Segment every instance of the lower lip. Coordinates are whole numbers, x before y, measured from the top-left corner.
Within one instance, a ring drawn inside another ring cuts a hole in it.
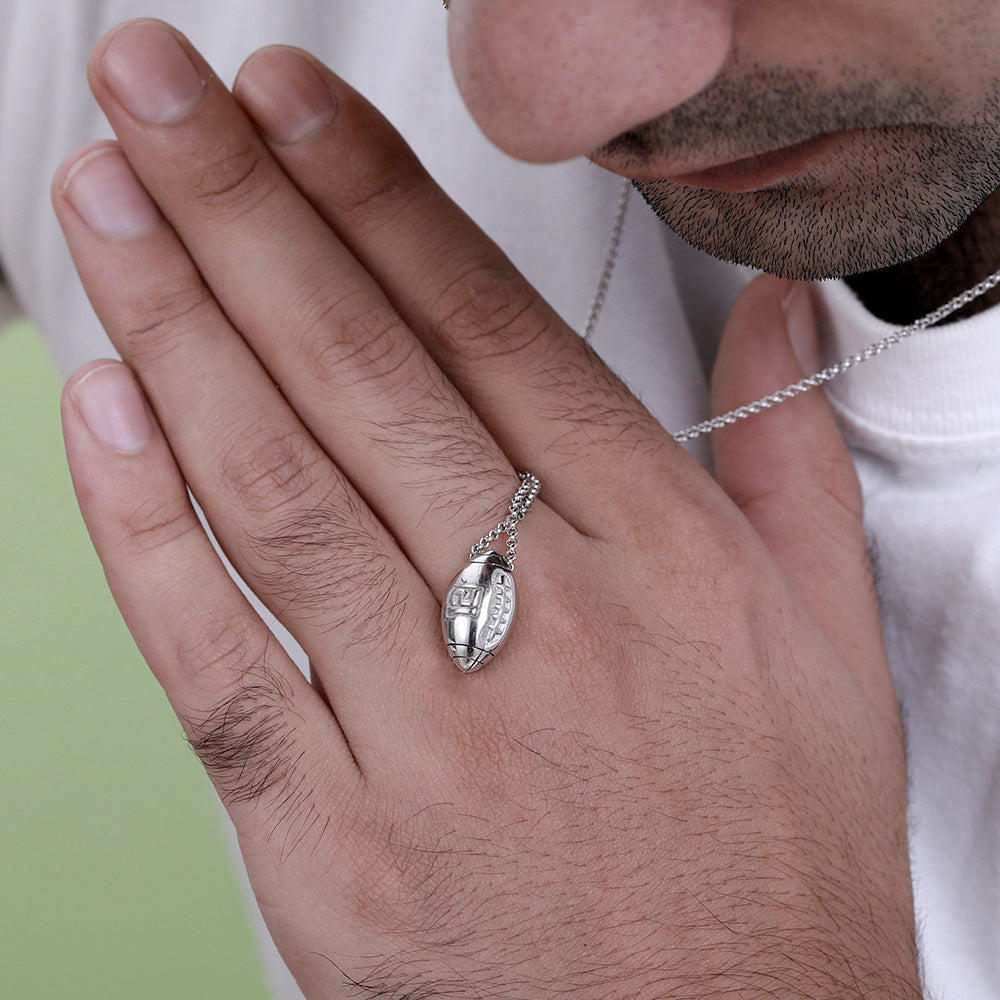
[[[843,133],[831,133],[822,135],[792,146],[713,167],[701,171],[671,176],[669,180],[683,185],[731,192],[739,192],[763,189],[779,183],[807,169]]]

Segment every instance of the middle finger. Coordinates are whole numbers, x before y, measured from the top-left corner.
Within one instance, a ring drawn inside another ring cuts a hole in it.
[[[143,21],[123,25],[98,45],[91,62],[92,86],[138,175],[170,221],[234,326],[243,335],[312,433],[357,488],[437,594],[447,588],[467,546],[501,518],[516,482],[515,470],[466,403],[400,319],[381,290],[280,169],[228,91],[183,37],[159,22]]]

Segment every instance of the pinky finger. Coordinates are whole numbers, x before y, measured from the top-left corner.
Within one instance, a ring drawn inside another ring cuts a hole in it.
[[[191,504],[174,458],[130,370],[120,362],[106,361],[89,364],[70,379],[63,396],[63,421],[69,464],[81,509],[113,594],[142,653],[164,690],[236,825],[244,852],[260,857],[284,851],[308,837],[311,821],[350,794],[360,776],[335,717],[270,633],[224,568]]]

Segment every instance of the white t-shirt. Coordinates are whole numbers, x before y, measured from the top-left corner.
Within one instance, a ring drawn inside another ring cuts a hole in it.
[[[918,338],[834,383],[829,390],[858,463],[876,557],[886,636],[907,725],[911,773],[911,843],[921,948],[929,995],[937,1000],[994,1000],[1000,992],[1000,566],[1000,310]],[[80,288],[49,206],[48,181],[61,158],[78,145],[109,133],[86,87],[83,68],[88,50],[104,29],[128,17],[159,14],[187,32],[224,79],[231,80],[243,58],[258,45],[282,41],[311,49],[379,105],[398,126],[439,181],[502,247],[571,324],[579,327],[587,312],[606,247],[621,182],[584,162],[534,168],[513,162],[483,141],[461,105],[447,68],[442,8],[433,0],[212,0],[0,0],[0,258],[19,305],[39,321],[63,372],[111,350]],[[707,385],[698,350],[713,342],[746,275],[681,245],[634,197],[618,266],[594,344],[667,426],[677,430],[707,415]],[[838,358],[878,338],[886,329],[866,312],[843,283],[821,287],[825,350]],[[300,995],[272,949],[269,957],[278,996]]]

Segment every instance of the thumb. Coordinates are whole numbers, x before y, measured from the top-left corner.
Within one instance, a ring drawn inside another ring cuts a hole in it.
[[[897,715],[896,699],[882,641],[880,617],[863,517],[861,490],[851,458],[823,391],[816,389],[715,433],[713,442],[716,474],[721,486],[744,513],[777,560],[797,595],[878,707],[892,719]],[[794,383],[819,367],[816,323],[810,286],[762,275],[747,288],[737,302],[725,328],[712,379],[713,411],[720,414]],[[796,357],[802,358],[808,370],[804,371]]]

